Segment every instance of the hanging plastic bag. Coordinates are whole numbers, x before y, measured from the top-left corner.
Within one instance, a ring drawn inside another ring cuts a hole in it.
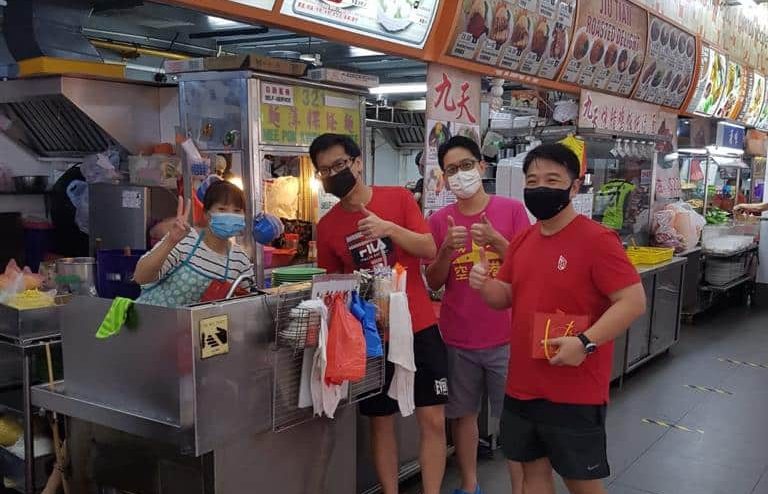
[[[341,384],[345,381],[356,382],[365,377],[366,365],[366,344],[361,324],[350,312],[347,307],[344,294],[335,294],[331,303],[331,313],[327,349],[327,364],[324,381],[328,384]]]
[[[383,350],[381,338],[378,331],[376,320],[376,306],[368,301],[361,299],[357,292],[353,292],[351,310],[353,314],[362,324],[366,345],[366,356],[369,358],[383,357]]]
[[[120,152],[115,148],[109,148],[107,151],[87,156],[80,166],[80,170],[85,178],[87,183],[109,183],[119,178],[119,174],[117,170],[120,162]]]
[[[76,210],[75,217],[75,222],[82,233],[89,234],[89,188],[86,182],[79,180],[73,180],[68,186],[66,190],[68,198],[69,198]]]

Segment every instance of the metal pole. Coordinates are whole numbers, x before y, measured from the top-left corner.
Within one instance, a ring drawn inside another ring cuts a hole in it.
[[[33,425],[31,395],[31,370],[32,360],[29,348],[23,348],[23,391],[24,425],[24,441],[25,463],[25,493],[32,494],[35,492],[34,471],[34,466],[35,460],[33,446]]]

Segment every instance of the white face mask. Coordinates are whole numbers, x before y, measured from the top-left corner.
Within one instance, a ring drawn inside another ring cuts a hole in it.
[[[460,171],[454,175],[448,178],[450,189],[459,199],[467,199],[472,197],[478,192],[482,185],[482,179],[476,167],[475,169],[468,171]]]

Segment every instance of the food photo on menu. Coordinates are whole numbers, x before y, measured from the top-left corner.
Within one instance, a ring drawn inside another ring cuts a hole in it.
[[[495,49],[498,50],[506,43],[509,38],[512,16],[507,2],[503,0],[499,0],[495,5],[492,24],[490,38],[495,44]]]
[[[714,115],[719,118],[727,118],[738,101],[740,97],[742,70],[740,65],[733,63],[728,64],[725,86],[724,87],[722,100]]]

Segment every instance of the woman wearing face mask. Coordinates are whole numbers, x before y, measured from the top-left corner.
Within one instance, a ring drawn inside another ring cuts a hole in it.
[[[437,258],[427,267],[426,276],[430,288],[436,291],[445,286],[441,308],[439,325],[448,350],[450,369],[450,391],[446,412],[447,418],[451,419],[457,459],[461,474],[461,485],[453,494],[482,494],[477,475],[478,419],[483,395],[487,392],[493,415],[498,418],[502,411],[506,375],[509,356],[508,329],[511,322],[510,311],[496,311],[487,306],[477,291],[471,289],[468,276],[473,264],[480,261],[481,250],[486,250],[485,257],[492,271],[498,271],[510,240],[530,226],[524,206],[517,200],[487,194],[483,188],[482,175],[486,167],[477,144],[464,136],[455,136],[441,146],[438,152],[438,162],[447,180],[448,188],[458,199],[456,203],[445,207],[428,218],[432,233],[439,248]],[[522,493],[522,468],[518,463],[511,470],[515,494]]]
[[[188,222],[189,208],[180,197],[176,219],[168,234],[149,252],[142,257],[138,263],[134,275],[134,280],[142,286],[142,293],[136,302],[167,307],[184,306],[199,302],[201,298],[212,282],[234,282],[241,274],[253,275],[252,265],[249,257],[241,247],[230,240],[234,237],[241,235],[245,229],[245,196],[241,190],[229,182],[220,181],[210,185],[205,194],[203,204],[208,226],[200,230],[192,229]]]

